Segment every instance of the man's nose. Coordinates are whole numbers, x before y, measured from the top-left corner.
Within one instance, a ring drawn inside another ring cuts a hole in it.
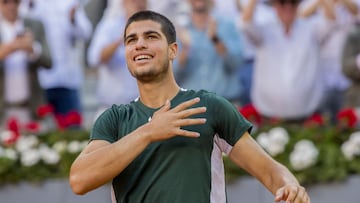
[[[139,38],[136,43],[136,49],[143,49],[147,47],[147,43],[145,39],[143,38]]]

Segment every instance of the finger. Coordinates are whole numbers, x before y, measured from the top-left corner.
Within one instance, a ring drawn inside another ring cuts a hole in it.
[[[276,193],[275,200],[275,202],[279,202],[283,200],[285,200],[284,188],[279,189]]]
[[[191,108],[181,111],[178,116],[181,118],[187,118],[193,115],[200,114],[206,112],[206,107],[199,107],[195,108]]]
[[[294,201],[296,199],[298,192],[298,187],[290,187],[289,189],[288,187],[288,192],[286,193],[288,193],[287,197],[286,202],[290,202],[289,203]]]
[[[183,119],[176,122],[176,125],[181,127],[184,126],[197,125],[206,123],[206,119],[204,118],[198,118],[194,119]]]
[[[196,98],[186,101],[180,104],[173,109],[174,112],[178,112],[188,108],[189,107],[199,102],[200,100],[199,96],[198,98],[197,96]]]
[[[192,131],[185,130],[181,129],[179,129],[176,134],[180,136],[189,137],[191,137],[196,138],[200,136],[200,133]]]
[[[303,203],[307,202],[307,196],[308,198],[305,188],[301,187],[299,188],[298,189],[298,190],[295,201],[293,202],[296,203]]]
[[[171,105],[170,100],[166,100],[165,104],[157,111],[161,112],[165,112],[168,111],[171,107]]]

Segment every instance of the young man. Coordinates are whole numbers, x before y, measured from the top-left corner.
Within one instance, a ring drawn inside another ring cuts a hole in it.
[[[246,170],[257,178],[275,195],[275,201],[300,202],[310,202],[308,195],[295,178],[285,167],[271,159],[256,143],[249,134],[252,125],[242,117],[230,102],[215,94],[204,91],[183,90],[177,84],[172,73],[172,63],[177,54],[176,32],[173,25],[168,19],[157,13],[150,11],[140,11],[129,18],[124,32],[125,50],[128,68],[130,72],[137,80],[140,96],[136,101],[126,105],[115,105],[100,116],[94,125],[91,135],[91,141],[74,162],[70,171],[70,183],[73,190],[76,194],[84,194],[112,180],[115,196],[117,202],[155,202],[159,203],[208,202],[219,203],[226,202],[225,185],[222,163],[222,152],[228,153],[230,158],[238,165]]]

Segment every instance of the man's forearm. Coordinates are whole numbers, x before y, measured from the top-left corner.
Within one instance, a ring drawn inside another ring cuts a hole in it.
[[[123,138],[112,144],[108,144],[93,151],[84,151],[74,162],[70,170],[70,183],[74,192],[77,194],[84,194],[110,181],[125,169],[150,143],[146,137],[147,132],[140,128],[125,136]]]

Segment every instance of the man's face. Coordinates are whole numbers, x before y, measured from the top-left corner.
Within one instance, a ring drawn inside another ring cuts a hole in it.
[[[161,30],[161,24],[150,20],[144,20],[131,23],[126,30],[125,37],[125,53],[128,67],[131,74],[140,81],[145,82],[160,80],[166,75],[169,69],[169,65],[175,57],[177,49],[176,43],[168,44],[166,37]]]
[[[12,22],[16,20],[18,16],[18,9],[20,2],[20,0],[0,0],[0,8],[2,16],[7,20]]]
[[[211,10],[211,9],[213,2],[212,0],[189,0],[189,5],[190,3],[191,9],[195,12],[206,12],[210,10]]]
[[[275,0],[273,3],[273,5],[277,13],[277,14],[281,20],[282,21],[286,23],[292,22],[295,20],[297,13],[297,8],[299,4],[299,1],[297,0]]]

